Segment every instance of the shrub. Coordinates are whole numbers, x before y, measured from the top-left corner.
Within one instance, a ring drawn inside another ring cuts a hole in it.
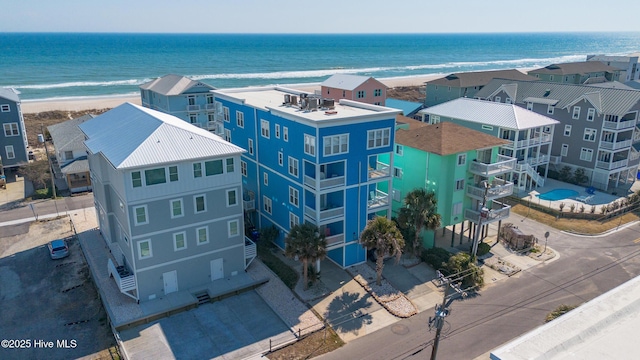
[[[585,173],[585,169],[583,168],[577,168],[575,171],[574,175],[574,179],[575,183],[579,185],[585,183],[589,180]]]
[[[575,211],[576,205],[572,203],[569,208],[571,213],[573,213]]]
[[[596,206],[594,204],[592,207],[591,205],[590,213],[593,214],[594,214],[596,210]]]
[[[565,182],[571,182],[574,180],[574,176],[573,176],[571,167],[567,166],[565,166],[560,170],[559,175],[559,180]]]
[[[483,242],[479,244],[478,243],[477,256],[482,256],[486,254],[491,250],[491,246],[488,244]]]
[[[600,209],[601,210],[601,214],[605,214],[607,211],[607,205],[603,205]]]
[[[443,263],[447,263],[452,254],[445,249],[436,247],[437,248],[426,249],[422,251],[421,256],[421,260],[431,266],[432,268],[437,270],[443,267]]]
[[[456,274],[465,271],[470,270],[462,279],[462,289],[479,289],[484,285],[483,270],[476,265],[469,254],[460,252],[450,257],[448,262],[444,265],[449,274]]]
[[[553,320],[576,308],[578,306],[576,305],[567,305],[561,304],[563,305],[558,306],[555,310],[548,314],[545,319],[545,323]]]
[[[584,213],[585,211],[585,207],[586,206],[582,205],[580,207],[580,213]]]
[[[559,204],[559,208],[560,212],[562,212],[564,207],[565,207],[565,202],[564,204],[563,202]]]
[[[268,267],[291,289],[295,288],[295,286],[298,280],[298,273],[294,269],[290,267],[279,258],[267,247],[263,246],[258,246],[258,255],[261,261]]]

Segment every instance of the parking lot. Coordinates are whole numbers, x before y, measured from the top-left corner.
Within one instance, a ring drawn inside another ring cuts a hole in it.
[[[63,359],[87,357],[92,358],[109,358],[108,349],[116,344],[108,324],[107,318],[90,277],[88,269],[78,242],[72,235],[68,216],[59,219],[5,227],[0,228],[0,299],[2,305],[0,320],[0,332],[3,342],[0,351],[0,359]],[[70,256],[57,260],[51,260],[46,244],[54,238],[69,238]]]

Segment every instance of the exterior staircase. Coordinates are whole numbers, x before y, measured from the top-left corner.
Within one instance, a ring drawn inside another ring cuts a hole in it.
[[[198,304],[199,306],[210,302],[211,300],[211,299],[209,295],[206,291],[201,293],[195,294],[195,295],[198,301]]]

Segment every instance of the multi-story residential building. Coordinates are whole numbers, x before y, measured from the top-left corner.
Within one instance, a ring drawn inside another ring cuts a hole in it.
[[[358,239],[368,220],[377,215],[389,217],[391,212],[390,195],[382,189],[390,189],[395,117],[399,110],[343,99],[338,102],[291,89],[276,87],[214,90],[225,129],[231,142],[249,150],[242,155],[241,166],[246,199],[257,199],[256,211],[248,220],[256,227],[263,228],[273,225],[281,231],[275,242],[281,248],[285,248],[284,237],[291,227],[302,222],[309,222],[317,225],[326,236],[328,244],[328,258],[343,267],[365,262],[366,254]],[[385,155],[390,162],[381,162],[380,157]]]
[[[640,53],[635,53],[625,56],[599,55],[587,55],[586,60],[589,61],[599,61],[611,67],[621,68],[619,81],[626,82],[636,80],[640,80],[640,68],[638,68],[638,60],[640,56]]]
[[[55,149],[53,155],[55,159],[52,163],[52,167],[55,173],[57,179],[63,179],[64,183],[71,193],[86,191],[91,190],[91,186],[89,166],[86,149],[84,145],[85,135],[77,126],[95,117],[89,114],[76,119],[70,120],[47,127]]]
[[[585,169],[589,185],[604,190],[624,184],[634,183],[640,158],[640,130],[637,126],[640,107],[640,91],[597,86],[587,86],[541,82],[494,80],[476,95],[480,98],[493,101],[500,101],[507,97],[518,106],[552,118],[560,122],[560,130],[555,132],[552,151],[551,164],[558,169],[568,166],[574,169],[581,168]]]
[[[543,186],[547,175],[551,152],[554,128],[558,121],[545,116],[509,103],[490,102],[476,99],[460,98],[419,111],[423,116],[423,121],[432,124],[448,121],[509,141],[500,147],[500,154],[510,158],[516,158],[517,162],[512,175],[506,176],[505,180],[512,181],[517,188],[522,190],[529,189],[534,186]]]
[[[352,100],[371,104],[385,106],[387,91],[387,86],[372,77],[347,74],[336,74],[321,83],[321,96],[325,98],[331,98],[335,100],[344,99]]]
[[[215,280],[234,276],[244,270],[255,255],[255,246],[244,235],[243,204],[241,200],[242,177],[240,167],[240,155],[244,150],[203,129],[196,128],[174,116],[126,103],[78,126],[86,136],[85,145],[87,150],[99,227],[112,255],[106,264],[121,292],[139,301],[151,300],[178,291],[202,291],[197,287],[205,287]]]
[[[392,209],[396,217],[407,193],[417,188],[422,188],[434,192],[437,200],[437,211],[441,216],[442,227],[453,225],[454,232],[457,224],[462,224],[460,234],[464,234],[466,219],[471,224],[478,224],[486,190],[486,207],[490,210],[487,217],[482,220],[483,226],[500,221],[509,216],[510,206],[494,200],[513,194],[514,184],[508,179],[515,168],[516,159],[498,154],[501,146],[510,145],[510,141],[502,139],[450,122],[443,122],[430,125],[412,119],[399,117],[397,124],[394,160],[394,175],[392,187]],[[427,248],[433,247],[434,232],[425,231],[422,244]],[[469,238],[472,238],[470,225],[470,231]],[[489,187],[485,189],[485,182]]]
[[[3,168],[17,168],[20,164],[28,162],[28,154],[27,149],[28,145],[24,122],[20,104],[21,102],[18,94],[15,90],[6,88],[0,88],[0,123],[2,126],[2,134],[0,137],[0,156],[2,159],[2,164]]]
[[[599,61],[586,61],[579,62],[552,64],[545,67],[528,71],[529,75],[534,76],[540,80],[548,82],[552,82],[570,84],[581,84],[598,83],[610,81],[619,81],[621,69],[616,67],[609,66]],[[513,79],[516,80],[523,80],[521,79]]]
[[[536,78],[525,74],[518,70],[510,69],[508,70],[482,71],[470,72],[453,73],[441,78],[436,79],[426,82],[426,89],[425,106],[432,106],[462,97],[472,98],[475,94],[479,90],[493,79],[497,78],[517,80],[536,80]]]
[[[212,91],[214,87],[200,81],[196,81],[180,75],[169,74],[146,83],[140,86],[141,98],[142,106],[173,115],[187,122],[210,131],[218,135],[222,135],[222,127],[216,128],[216,123],[214,123],[214,116],[215,108]]]

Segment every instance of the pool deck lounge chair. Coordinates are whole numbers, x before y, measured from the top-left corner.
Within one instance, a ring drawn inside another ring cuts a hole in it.
[[[580,196],[576,197],[576,200],[585,203],[589,203],[589,201],[595,196],[593,195],[583,195],[585,196]]]

